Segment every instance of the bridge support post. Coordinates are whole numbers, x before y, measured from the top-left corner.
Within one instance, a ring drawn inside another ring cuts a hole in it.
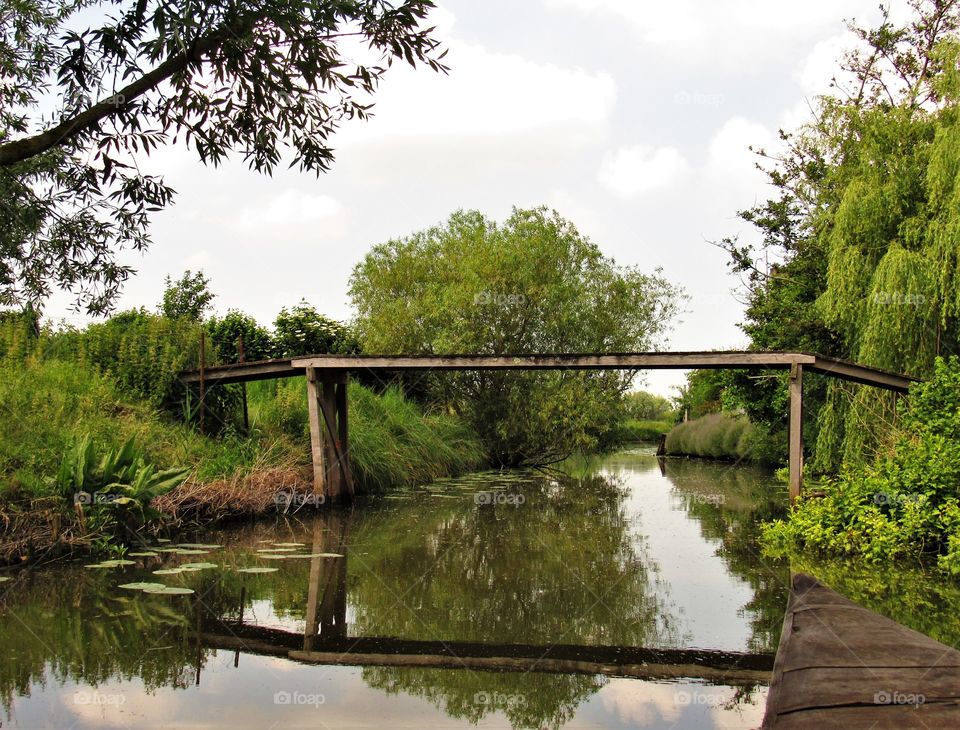
[[[313,470],[314,494],[323,495],[324,499],[337,500],[344,496],[352,498],[354,491],[352,474],[349,462],[348,423],[347,416],[347,372],[308,367],[306,371],[308,394],[308,404]]]
[[[790,365],[789,388],[790,406],[788,431],[789,447],[789,494],[791,504],[795,502],[801,493],[803,476],[803,436],[802,431],[803,409],[803,388],[802,384],[803,366],[795,362]]]

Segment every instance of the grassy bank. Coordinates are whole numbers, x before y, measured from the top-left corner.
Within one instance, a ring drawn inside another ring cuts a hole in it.
[[[728,415],[724,413],[713,413],[679,424],[671,429],[667,435],[665,447],[668,454],[732,460],[751,459],[753,454],[752,441],[754,430],[745,417]]]
[[[628,419],[618,424],[613,435],[614,442],[618,444],[626,444],[647,441],[657,441],[674,427],[673,421],[645,420]]]
[[[250,389],[251,429],[243,435],[230,423],[216,437],[204,435],[157,406],[151,399],[134,397],[135,387],[120,382],[112,374],[83,362],[61,359],[57,342],[47,342],[45,347],[0,358],[0,493],[0,561],[20,560],[67,548],[109,547],[111,535],[98,533],[87,509],[78,508],[63,483],[56,483],[59,469],[75,444],[88,437],[97,463],[131,439],[146,463],[159,470],[181,467],[189,471],[185,482],[151,503],[161,514],[145,522],[148,531],[187,520],[203,521],[275,511],[274,495],[280,490],[309,491],[311,471],[305,388],[301,379],[260,383]],[[482,467],[483,451],[478,439],[461,421],[452,416],[425,414],[394,388],[380,394],[351,383],[351,458],[360,487],[366,490],[384,490]]]

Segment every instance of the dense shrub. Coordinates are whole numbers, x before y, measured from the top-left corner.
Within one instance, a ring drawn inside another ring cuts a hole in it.
[[[777,555],[799,550],[838,555],[854,555],[876,561],[936,554],[940,567],[960,575],[960,401],[960,361],[952,356],[948,361],[937,357],[933,379],[912,387],[907,410],[898,431],[890,437],[889,444],[872,464],[847,467],[837,478],[825,482],[822,497],[801,497],[787,521],[778,520],[765,526],[763,536],[767,551]]]
[[[742,416],[723,413],[712,413],[678,425],[667,433],[666,448],[668,454],[696,456],[723,459],[755,459],[752,444],[753,429],[748,420]]]
[[[276,345],[270,332],[265,328],[259,325],[253,317],[235,309],[231,309],[222,318],[214,316],[207,320],[205,326],[209,339],[211,353],[217,362],[223,364],[239,362],[239,340],[243,337],[244,360],[251,361],[268,359],[275,356]]]
[[[639,420],[630,419],[622,422],[615,427],[614,442],[620,444],[643,441],[657,441],[671,430],[674,425],[672,421]]]
[[[279,357],[292,357],[305,355],[330,353],[345,354],[359,352],[359,345],[350,328],[319,313],[304,301],[288,310],[284,307],[275,319],[274,326],[275,353]]]

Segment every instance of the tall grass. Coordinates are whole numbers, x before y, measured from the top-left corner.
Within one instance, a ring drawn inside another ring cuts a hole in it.
[[[56,473],[62,458],[74,442],[89,434],[98,449],[117,448],[132,436],[142,446],[149,461],[161,467],[188,466],[194,469],[194,478],[207,479],[230,475],[253,464],[262,446],[253,448],[237,438],[215,439],[204,437],[188,426],[175,422],[147,404],[129,398],[110,376],[70,362],[29,357],[23,360],[0,359],[0,494],[24,493],[28,496],[44,496],[51,490],[50,480]]]
[[[695,456],[722,459],[753,459],[752,440],[754,436],[754,428],[744,416],[721,413],[712,413],[676,426],[666,435],[666,450],[668,454]]]
[[[445,414],[424,414],[416,404],[405,398],[398,387],[390,387],[380,394],[354,382],[348,386],[349,421],[350,426],[349,451],[354,474],[363,488],[372,491],[382,491],[392,487],[424,483],[443,476],[461,473],[484,466],[484,452],[479,438],[460,418]],[[309,432],[305,383],[299,378],[284,381],[250,384],[250,409],[254,427],[266,433],[282,433],[297,439],[306,452],[309,448]]]

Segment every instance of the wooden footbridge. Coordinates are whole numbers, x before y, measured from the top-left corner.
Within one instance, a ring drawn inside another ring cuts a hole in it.
[[[906,393],[914,378],[834,358],[799,352],[714,351],[582,354],[456,355],[426,355],[408,356],[386,355],[322,355],[244,363],[199,369],[181,374],[182,382],[200,384],[201,390],[212,385],[291,377],[306,377],[315,493],[332,500],[352,497],[355,490],[349,459],[347,384],[350,372],[374,374],[384,379],[403,371],[539,370],[620,370],[637,371],[659,369],[739,369],[788,370],[790,375],[789,434],[789,485],[791,501],[798,497],[802,488],[803,448],[802,428],[803,406],[803,374],[804,370],[900,393]]]

